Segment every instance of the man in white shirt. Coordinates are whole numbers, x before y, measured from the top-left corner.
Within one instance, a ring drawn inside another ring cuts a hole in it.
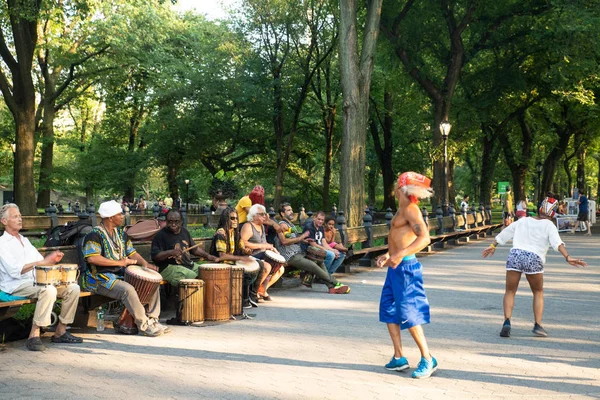
[[[74,336],[66,330],[67,325],[73,322],[79,298],[80,290],[78,284],[56,287],[52,285],[44,286],[35,286],[34,281],[34,269],[36,265],[43,265],[48,266],[58,263],[64,255],[61,251],[55,251],[44,257],[35,248],[30,241],[19,233],[22,227],[22,220],[18,205],[10,203],[0,207],[0,220],[5,228],[5,232],[0,238],[0,290],[12,295],[35,299],[37,300],[31,331],[27,343],[27,349],[34,351],[42,351],[46,349],[40,338],[40,327],[50,326],[52,309],[57,297],[62,298],[61,312],[55,333],[50,341],[57,343],[82,343],[82,339]]]

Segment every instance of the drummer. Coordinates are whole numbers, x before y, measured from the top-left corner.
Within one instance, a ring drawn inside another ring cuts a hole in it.
[[[281,219],[280,224],[283,232],[278,233],[276,241],[276,245],[279,252],[286,260],[287,264],[300,270],[310,274],[315,274],[328,288],[330,294],[345,294],[350,292],[350,288],[337,281],[333,276],[328,273],[322,263],[318,264],[308,259],[302,251],[300,245],[311,233],[307,230],[299,236],[298,230],[292,221],[294,217],[293,209],[289,203],[283,203],[280,207],[279,211]]]
[[[172,208],[166,215],[166,226],[157,233],[152,240],[151,251],[152,260],[159,269],[161,276],[173,286],[178,286],[181,279],[196,279],[198,275],[198,269],[200,264],[193,262],[190,255],[194,255],[206,260],[213,262],[219,262],[219,259],[207,253],[199,247],[195,247],[188,251],[187,249],[196,246],[188,230],[182,226],[182,218],[180,212]]]
[[[26,346],[29,351],[42,351],[46,349],[40,338],[40,327],[50,326],[52,310],[58,296],[63,301],[57,327],[51,341],[55,343],[82,343],[83,339],[74,336],[66,330],[68,324],[73,323],[81,290],[77,284],[57,287],[51,285],[47,286],[34,286],[34,266],[39,265],[49,266],[60,262],[64,254],[59,251],[55,251],[43,257],[27,238],[18,233],[22,228],[22,220],[19,208],[16,204],[10,203],[0,207],[0,220],[6,229],[0,239],[0,290],[12,296],[37,299],[32,325]]]
[[[125,269],[130,265],[137,265],[154,270],[158,269],[150,264],[139,255],[121,226],[124,220],[120,205],[113,200],[101,204],[98,210],[102,220],[84,239],[83,248],[83,254],[88,266],[83,280],[86,290],[114,299],[121,300],[134,319],[140,331],[146,335],[154,337],[170,331],[169,327],[159,323],[158,319],[160,314],[160,297],[158,289],[149,299],[148,310],[142,304],[134,287],[123,280]]]
[[[274,246],[266,241],[266,223],[271,220],[266,212],[265,207],[259,204],[255,204],[249,208],[248,217],[248,223],[243,225],[241,229],[241,237],[247,252],[251,251],[252,256],[260,260],[261,268],[261,272],[253,287],[257,288],[258,298],[267,301],[272,300],[267,292],[268,288],[274,284],[284,273],[284,267],[282,266],[272,273],[273,266],[265,256],[265,252],[268,250],[278,253]]]
[[[228,264],[233,264],[248,265],[256,262],[254,259],[245,254],[245,248],[244,243],[241,239],[239,231],[238,218],[238,214],[235,208],[231,207],[226,207],[221,214],[217,230],[213,238],[210,251],[212,255],[218,256],[221,261]],[[244,308],[258,307],[258,302],[257,293],[250,288],[257,278],[259,274],[251,274],[244,272],[243,305]]]

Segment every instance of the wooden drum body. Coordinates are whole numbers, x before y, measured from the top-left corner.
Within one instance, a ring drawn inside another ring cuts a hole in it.
[[[225,264],[207,263],[199,266],[199,278],[204,281],[204,288],[205,296],[204,300],[205,314],[205,320],[210,321],[220,321],[229,320],[231,315],[231,265]]]
[[[60,264],[61,281],[61,285],[67,286],[73,284],[77,284],[79,276],[79,268],[77,264]]]
[[[204,281],[197,279],[183,279],[179,281],[179,300],[180,304],[179,313],[179,320],[181,323],[188,324],[204,321]]]
[[[322,262],[325,260],[326,256],[326,251],[318,247],[314,246],[309,246],[307,250],[306,257],[308,259],[315,262],[316,263]]]
[[[133,286],[137,293],[140,301],[144,305],[148,304],[151,298],[159,288],[162,277],[158,272],[136,265],[131,265],[125,269],[125,281]],[[138,329],[132,316],[126,308],[121,314],[117,323],[116,330],[125,334],[138,334]]]
[[[243,295],[244,273],[244,267],[235,265],[231,266],[231,314],[234,316],[238,316],[243,314]]]
[[[34,266],[34,286],[59,286],[61,281],[61,273],[60,266]]]
[[[279,254],[274,252],[270,250],[266,250],[265,252],[265,256],[264,260],[270,264],[271,264],[272,268],[271,270],[271,274],[273,274],[279,270],[279,269],[285,265],[285,258]]]

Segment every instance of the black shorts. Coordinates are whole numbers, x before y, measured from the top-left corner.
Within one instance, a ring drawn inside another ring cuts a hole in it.
[[[579,212],[577,219],[578,221],[587,222],[588,220],[588,213],[584,212]]]
[[[503,213],[503,217],[504,219],[508,218],[512,218],[514,217],[512,212],[508,212],[504,211]]]

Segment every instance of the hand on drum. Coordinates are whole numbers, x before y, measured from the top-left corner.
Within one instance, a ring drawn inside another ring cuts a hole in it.
[[[65,254],[58,250],[55,251],[47,255],[44,259],[45,264],[52,265],[57,263],[61,261],[64,255]]]
[[[129,265],[133,265],[137,264],[137,259],[125,258],[121,260],[121,266],[125,268],[129,266]]]
[[[154,265],[149,263],[145,263],[147,264],[143,267],[154,271],[157,271],[158,273],[158,267],[157,267]]]

